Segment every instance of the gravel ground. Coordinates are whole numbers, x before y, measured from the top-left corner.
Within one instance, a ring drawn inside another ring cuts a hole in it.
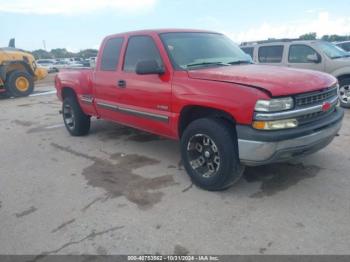
[[[93,120],[90,136],[77,138],[69,136],[58,113],[61,105],[54,94],[41,92],[53,91],[53,75],[37,84],[36,93],[41,95],[17,99],[0,100],[1,140],[0,163],[0,254],[173,254],[350,254],[350,159],[349,155],[350,135],[350,111],[347,111],[342,129],[331,145],[318,153],[290,163],[248,168],[239,183],[225,192],[206,192],[192,185],[181,164],[178,143],[173,141],[101,120]]]

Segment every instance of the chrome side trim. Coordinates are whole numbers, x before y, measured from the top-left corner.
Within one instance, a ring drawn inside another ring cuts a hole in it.
[[[119,107],[118,109],[118,106],[107,103],[101,102],[97,102],[97,106],[101,107],[101,108],[110,110],[114,111],[118,111]]]
[[[168,122],[169,119],[168,116],[151,113],[142,111],[140,111],[128,108],[121,107],[118,109],[122,112],[142,117],[156,120],[161,121]]]
[[[91,96],[85,95],[81,95],[80,98],[81,101],[88,104],[92,104],[93,100],[93,97]]]
[[[257,120],[267,120],[265,121],[273,120],[284,119],[293,118],[304,115],[318,112],[322,111],[322,103],[318,105],[305,108],[292,110],[288,111],[273,113],[255,113],[255,115],[254,119]],[[336,97],[330,100],[326,101],[324,101],[330,103],[332,107],[338,104],[338,97]]]
[[[113,111],[115,111],[132,115],[155,120],[163,122],[167,122],[169,121],[169,117],[164,115],[151,113],[137,110],[124,107],[119,107],[119,106],[103,102],[97,102],[97,106],[101,107],[101,108]]]

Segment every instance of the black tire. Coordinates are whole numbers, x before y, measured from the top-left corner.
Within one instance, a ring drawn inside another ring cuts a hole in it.
[[[5,92],[1,92],[0,95],[0,99],[4,99],[12,97],[11,96],[7,91]]]
[[[204,118],[193,121],[185,130],[181,139],[181,152],[184,166],[188,174],[196,185],[206,190],[213,191],[223,190],[228,188],[240,179],[245,168],[240,163],[238,153],[238,147],[236,133],[233,127],[223,120],[211,118]],[[202,162],[198,168],[193,168]],[[203,157],[206,162],[203,164]]]
[[[62,106],[62,113],[65,126],[69,133],[73,136],[83,136],[88,134],[89,133],[91,121],[90,120],[90,116],[86,115],[82,110],[80,106],[75,97],[71,96],[64,98],[64,100]]]
[[[34,88],[34,82],[33,78],[29,73],[21,71],[16,70],[9,73],[6,79],[5,85],[6,91],[7,89],[8,96],[19,97],[24,97],[29,95],[33,92]]]
[[[345,108],[350,108],[350,78],[346,78],[339,81],[339,87],[340,85],[339,91],[340,105]]]

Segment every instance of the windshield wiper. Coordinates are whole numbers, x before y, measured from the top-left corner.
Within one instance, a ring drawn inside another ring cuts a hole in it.
[[[218,65],[219,66],[229,66],[230,64],[222,62],[200,62],[198,63],[194,63],[186,65],[187,68],[191,67],[202,66]]]
[[[252,64],[252,62],[248,60],[238,60],[234,61],[227,63],[231,65],[244,64]]]

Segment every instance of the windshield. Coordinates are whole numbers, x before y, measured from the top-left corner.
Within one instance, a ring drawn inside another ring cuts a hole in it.
[[[173,64],[174,68],[182,70],[186,70],[206,67],[227,66],[244,63],[251,63],[251,59],[235,44],[229,39],[223,35],[215,33],[199,33],[192,32],[188,33],[165,33],[160,35],[160,36]]]
[[[350,56],[349,53],[348,53],[339,47],[331,43],[325,42],[321,42],[318,44],[320,48],[329,58],[334,59],[345,57],[349,57]]]

